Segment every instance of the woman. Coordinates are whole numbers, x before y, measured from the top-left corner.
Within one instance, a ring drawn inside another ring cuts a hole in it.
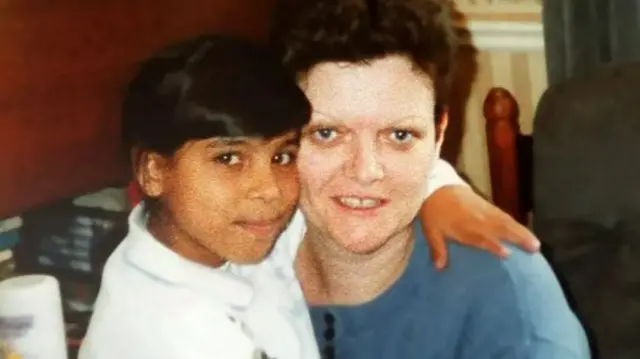
[[[313,108],[312,117],[302,136],[298,165],[301,183],[300,208],[304,215],[294,222],[301,244],[297,251],[295,268],[305,298],[310,307],[315,334],[324,358],[420,358],[493,359],[497,358],[582,359],[589,356],[583,329],[572,312],[552,271],[540,255],[527,255],[517,250],[505,261],[497,261],[481,251],[454,245],[449,246],[451,266],[445,273],[434,273],[426,258],[429,251],[415,221],[445,134],[452,56],[455,49],[455,31],[446,1],[390,0],[381,1],[338,0],[299,2],[276,19],[274,41],[280,46],[285,64],[295,73]],[[438,221],[438,212],[426,221]]]

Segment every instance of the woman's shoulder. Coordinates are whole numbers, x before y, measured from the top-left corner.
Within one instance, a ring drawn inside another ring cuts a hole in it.
[[[500,258],[484,250],[463,245],[451,241],[448,245],[449,259],[449,266],[444,272],[466,282],[476,282],[483,285],[500,283],[505,287],[510,287],[515,290],[524,289],[530,289],[534,287],[556,287],[558,281],[552,269],[544,257],[539,253],[528,253],[516,247],[505,244],[510,251],[508,258]]]

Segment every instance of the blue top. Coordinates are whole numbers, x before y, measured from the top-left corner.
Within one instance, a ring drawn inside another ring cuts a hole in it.
[[[449,243],[449,266],[444,272],[437,272],[431,263],[430,252],[420,229],[416,226],[416,243],[408,265],[400,279],[384,293],[372,301],[358,306],[315,306],[311,308],[311,316],[320,351],[328,350],[326,337],[333,337],[334,359],[428,359],[581,359],[590,357],[587,339],[582,327],[569,306],[556,277],[543,257],[539,254],[531,255],[514,248],[508,260],[500,260],[485,251]],[[327,333],[327,319],[333,322],[333,332]]]

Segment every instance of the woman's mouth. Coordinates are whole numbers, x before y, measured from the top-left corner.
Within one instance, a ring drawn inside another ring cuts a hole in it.
[[[332,198],[336,204],[343,208],[348,210],[361,211],[369,211],[377,209],[387,204],[389,201],[383,198],[375,197],[346,196],[337,196]]]

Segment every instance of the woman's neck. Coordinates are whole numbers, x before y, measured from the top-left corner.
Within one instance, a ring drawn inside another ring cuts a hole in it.
[[[413,234],[411,226],[389,239],[384,245],[372,253],[362,254],[349,253],[334,240],[325,235],[310,225],[297,254],[295,268],[307,302],[312,305],[326,305],[330,304],[345,305],[356,305],[371,301],[384,292],[397,281],[407,266],[413,247]]]

